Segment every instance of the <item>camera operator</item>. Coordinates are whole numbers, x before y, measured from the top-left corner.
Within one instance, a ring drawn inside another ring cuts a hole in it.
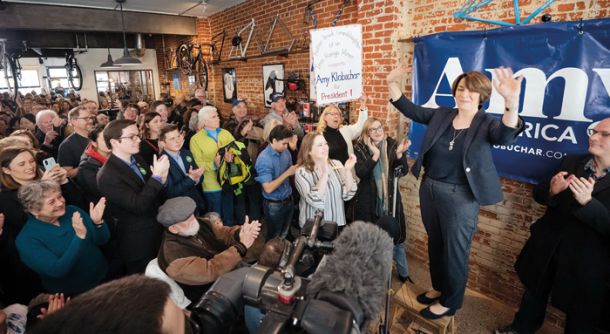
[[[166,228],[158,256],[159,267],[182,287],[187,298],[194,301],[199,299],[208,288],[219,276],[236,268],[241,262],[247,251],[257,238],[260,231],[260,225],[257,220],[249,223],[247,218],[242,226],[229,227],[213,223],[211,217],[200,219],[195,217],[196,203],[189,197],[176,197],[166,201],[159,209],[157,221]]]

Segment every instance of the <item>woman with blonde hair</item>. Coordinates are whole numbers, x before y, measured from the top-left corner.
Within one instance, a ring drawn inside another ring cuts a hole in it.
[[[344,202],[350,200],[355,194],[357,190],[357,184],[352,173],[353,168],[356,162],[356,158],[352,153],[343,166],[340,161],[329,159],[329,147],[323,135],[315,132],[306,135],[303,139],[298,156],[298,167],[295,174],[295,183],[300,196],[299,211],[299,224],[302,228],[308,218],[313,218],[316,210],[323,210],[325,220],[335,221],[341,229],[346,223],[344,208]]]
[[[319,119],[316,131],[324,136],[329,147],[329,158],[337,160],[344,164],[348,160],[349,156],[354,153],[352,143],[360,134],[364,123],[368,116],[368,110],[366,106],[367,97],[364,93],[359,100],[360,104],[360,110],[358,119],[356,123],[351,125],[343,125],[342,111],[337,106],[332,104],[325,107]]]
[[[408,166],[406,158],[406,152],[411,142],[405,139],[400,143],[385,134],[383,125],[377,118],[371,117],[365,121],[361,135],[354,148],[357,159],[355,170],[357,176],[360,180],[357,193],[349,206],[350,214],[354,220],[361,220],[369,222],[377,222],[382,218],[386,219],[392,215],[392,204],[396,202],[396,215],[394,219],[397,223],[399,234],[395,237],[394,258],[396,262],[399,279],[403,282],[410,281],[406,256],[403,243],[406,237],[406,222],[401,199],[400,192],[394,189],[394,182],[395,178],[403,176],[408,172]],[[400,173],[396,175],[395,170],[401,166]]]

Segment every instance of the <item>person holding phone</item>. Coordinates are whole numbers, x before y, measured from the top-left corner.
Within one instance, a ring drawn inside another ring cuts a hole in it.
[[[493,70],[495,91],[504,98],[506,109],[501,118],[486,113],[483,105],[492,94],[492,82],[481,72],[469,72],[459,75],[452,84],[451,89],[457,108],[428,108],[416,105],[402,94],[400,83],[403,69],[397,68],[386,77],[392,104],[405,116],[419,123],[427,125],[419,155],[411,170],[417,178],[423,165],[425,172],[420,189],[420,198],[422,219],[428,235],[428,251],[433,289],[416,297],[420,303],[431,305],[421,311],[423,317],[433,319],[452,315],[462,306],[468,271],[468,260],[472,239],[476,230],[480,205],[492,205],[502,200],[502,190],[499,178],[492,159],[491,145],[511,145],[525,126],[518,114],[522,77],[514,78],[511,68],[500,68]]]
[[[16,238],[25,224],[28,218],[17,196],[19,188],[37,180],[51,180],[60,184],[62,192],[68,204],[82,206],[82,196],[74,184],[67,179],[66,171],[57,165],[51,166],[51,161],[47,162],[49,169],[44,172],[37,166],[35,152],[25,147],[10,147],[3,149],[0,153],[0,211],[5,217],[4,233],[0,237],[0,268],[12,268],[0,274],[0,282],[6,293],[6,302],[17,302],[25,304],[43,290],[36,274],[34,273],[21,262],[15,243]]]

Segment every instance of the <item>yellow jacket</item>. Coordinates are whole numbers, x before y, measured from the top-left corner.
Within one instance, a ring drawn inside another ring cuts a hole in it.
[[[209,192],[220,191],[221,187],[217,178],[217,168],[214,162],[218,149],[235,140],[231,133],[221,128],[218,134],[218,142],[209,136],[206,129],[202,129],[193,136],[190,141],[190,150],[198,166],[204,166],[205,170],[202,185],[204,192]]]

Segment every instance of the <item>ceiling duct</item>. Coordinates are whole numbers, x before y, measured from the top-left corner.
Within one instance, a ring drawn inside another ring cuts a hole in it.
[[[143,57],[145,54],[146,48],[145,50],[145,45],[143,35],[140,33],[139,33],[135,35],[136,40],[135,41],[135,47],[134,51],[135,55],[139,57]]]

